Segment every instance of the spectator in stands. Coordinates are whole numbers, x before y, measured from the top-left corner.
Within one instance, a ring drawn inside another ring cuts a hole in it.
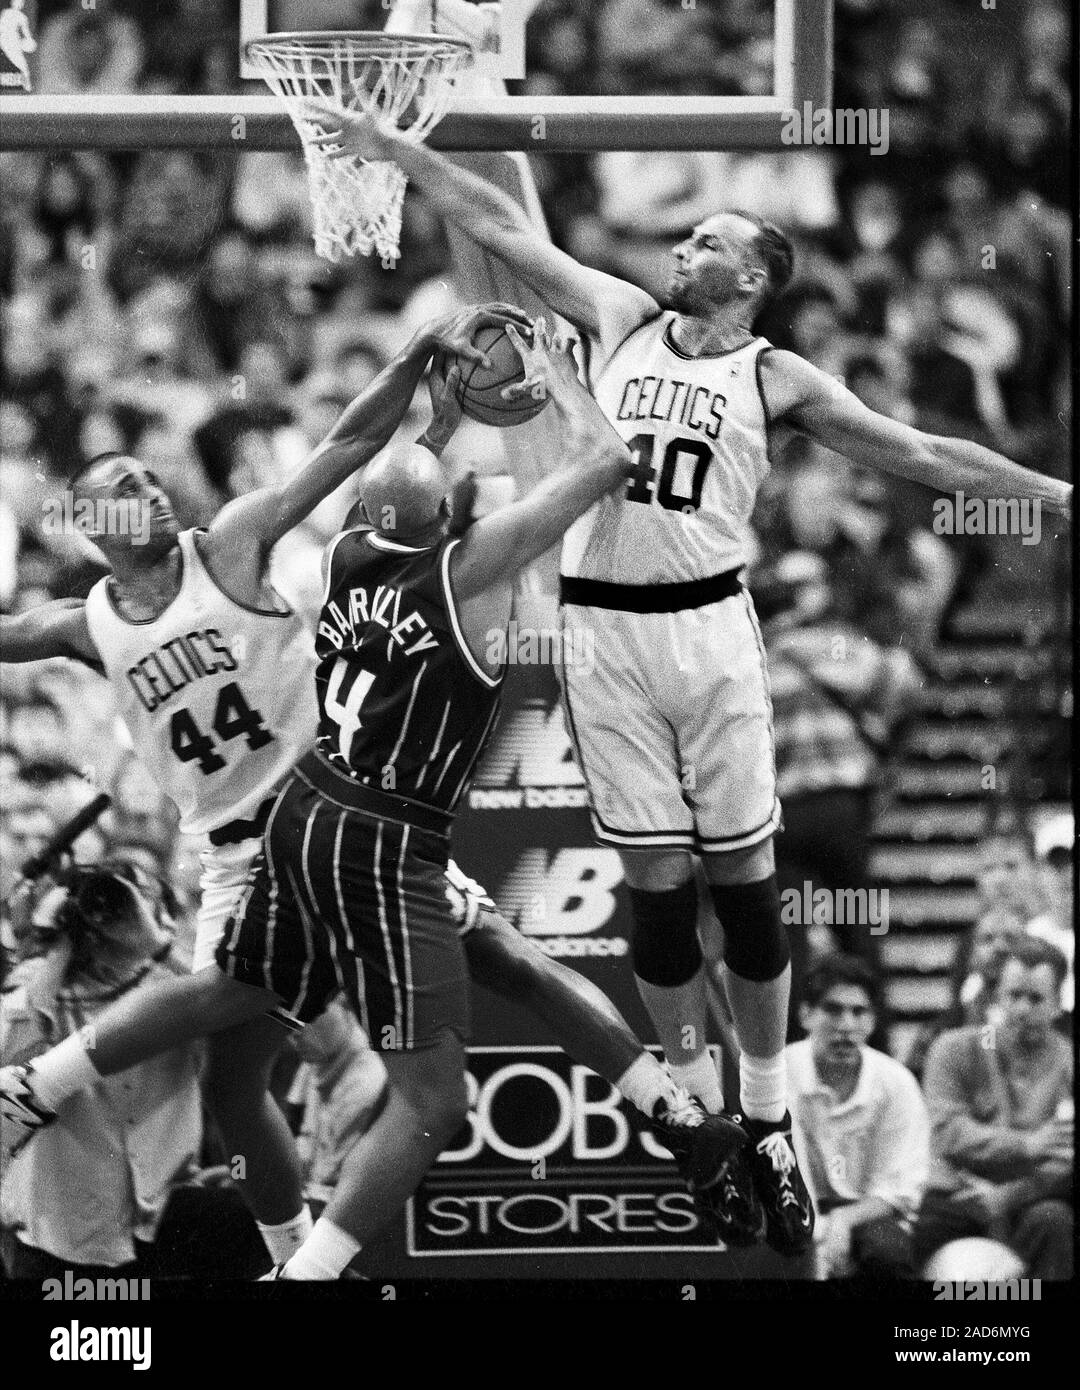
[[[144,49],[139,29],[134,20],[119,11],[110,0],[97,0],[92,8],[72,6],[54,15],[46,23],[42,32],[38,57],[40,91],[50,94],[98,94],[119,95],[135,93],[144,60]]]
[[[185,1045],[129,1070],[64,1103],[55,1121],[12,1157],[5,1152],[0,1203],[9,1277],[41,1279],[72,1269],[79,1275],[137,1275],[144,1264],[171,1189],[193,1166],[200,1147],[201,1129],[197,1047]],[[87,1023],[115,997],[168,976],[171,936],[155,902],[129,879],[116,876],[90,890],[56,890],[40,901],[35,923],[48,943],[40,955],[29,942],[0,1002],[0,1057],[5,1064],[23,1063]]]
[[[171,0],[170,4],[146,16],[144,33],[148,51],[145,76],[140,86],[144,91],[214,94],[237,90],[236,54],[238,41],[230,5],[222,6],[220,0]]]
[[[985,837],[979,847],[976,883],[981,910],[1000,904],[1007,905],[1025,924],[1040,915],[1046,907],[1043,882],[1036,864],[1032,839],[1025,829],[1019,828],[1015,832],[997,831]]]
[[[1070,1026],[1074,1008],[1075,904],[1072,846],[1068,843],[1057,843],[1048,847],[1036,865],[1042,885],[1044,909],[1028,921],[1026,930],[1029,935],[1049,942],[1061,952],[1067,963],[1068,971],[1062,987],[1061,1006]]]
[[[30,699],[10,709],[7,736],[10,743],[17,751],[22,761],[49,760],[64,746],[64,714],[54,702],[43,699]]]
[[[921,1081],[928,1052],[935,1039],[945,1031],[962,1027],[991,1025],[997,1017],[996,992],[1002,966],[1012,945],[1024,935],[1024,918],[1007,902],[993,902],[985,905],[971,930],[959,944],[952,973],[950,1005],[934,1022],[919,1027],[904,1060],[910,1069]]]
[[[84,239],[89,238],[96,222],[96,203],[94,182],[84,162],[74,153],[60,152],[42,168],[36,210],[36,223],[49,239],[53,261],[63,261],[67,253],[68,237],[76,229]]]
[[[257,257],[249,240],[240,230],[226,228],[219,229],[199,273],[187,326],[191,341],[188,352],[197,353],[204,370],[233,373],[238,370],[241,351],[245,345],[272,330],[283,308],[261,277]]]
[[[972,929],[968,943],[960,949],[954,978],[954,995],[953,1008],[943,1024],[946,1029],[990,1022],[1001,971],[1011,948],[1024,932],[1024,920],[1011,905],[1005,902],[997,902],[989,905],[983,910]]]
[[[842,267],[858,295],[857,323],[864,329],[876,335],[884,332],[884,307],[890,287],[903,272],[903,253],[907,232],[903,205],[897,188],[880,178],[868,178],[851,188],[845,199],[846,210],[841,224],[825,243]]]
[[[916,1226],[916,1250],[920,1263],[947,1242],[966,1236],[984,1235],[1007,1244],[1022,1257],[1032,1278],[1063,1279],[1072,1274],[1073,1060],[1070,1046],[1055,1028],[1060,1012],[1060,989],[1067,968],[1061,953],[1048,943],[1024,937],[1011,945],[1001,970],[997,993],[1000,1020],[990,1028],[971,1026],[947,1032],[936,1040],[927,1059],[924,1088],[932,1124],[932,1173]]]
[[[40,852],[46,844],[55,827],[54,823],[42,805],[23,799],[20,804],[6,803],[3,815],[0,819],[0,831],[3,837],[3,852],[0,856],[0,901],[6,900],[18,878],[21,866],[28,858]]]
[[[877,982],[865,961],[849,956],[833,956],[818,963],[806,981],[800,1019],[809,1036],[785,1049],[796,1146],[818,1215],[815,1237],[815,1274],[824,1279],[863,1274],[912,1277],[911,1225],[929,1174],[929,1119],[916,1079],[898,1062],[867,1045],[880,1006]]]
[[[843,325],[835,295],[823,285],[805,283],[790,294],[786,302],[792,349],[822,370],[841,379],[846,378],[847,366],[853,347]]]

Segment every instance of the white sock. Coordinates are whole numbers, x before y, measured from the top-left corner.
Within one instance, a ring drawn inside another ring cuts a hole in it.
[[[298,1251],[287,1261],[280,1277],[284,1279],[305,1280],[336,1280],[359,1251],[360,1243],[323,1215],[314,1224],[312,1230]]]
[[[771,1057],[757,1058],[742,1051],[740,1058],[740,1079],[741,1101],[748,1118],[774,1123],[781,1121],[786,1111],[786,1064],[783,1050]]]
[[[32,1061],[30,1069],[34,1095],[45,1108],[55,1111],[69,1097],[96,1084],[101,1078],[90,1058],[81,1029]]]
[[[676,1085],[653,1056],[643,1051],[615,1083],[619,1092],[639,1110],[649,1117],[653,1116],[658,1102],[662,1099],[670,1106],[674,1101]]]
[[[273,1262],[276,1265],[284,1264],[298,1251],[313,1230],[313,1221],[309,1207],[305,1204],[297,1216],[279,1224],[256,1223]]]
[[[704,1109],[711,1114],[718,1114],[723,1108],[723,1097],[719,1076],[711,1055],[707,1049],[689,1062],[669,1063],[672,1078],[676,1085],[685,1089],[699,1100]]]

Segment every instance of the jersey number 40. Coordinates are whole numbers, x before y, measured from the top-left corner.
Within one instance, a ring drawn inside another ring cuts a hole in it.
[[[218,695],[211,729],[222,743],[244,735],[248,749],[255,750],[273,741],[275,736],[267,729],[259,712],[250,707],[237,684],[231,681],[221,689]],[[170,724],[171,748],[181,762],[196,761],[202,773],[209,775],[226,767],[226,760],[217,752],[214,738],[200,730],[188,709],[178,709],[173,715]]]
[[[700,506],[705,478],[714,456],[711,448],[702,440],[678,438],[670,441],[664,450],[655,491],[655,500],[667,510],[695,513]],[[651,504],[653,495],[650,489],[658,475],[654,462],[655,436],[643,433],[633,437],[627,445],[634,459],[634,467],[627,483],[625,500]],[[690,467],[690,491],[687,495],[676,492],[676,471],[683,459]]]

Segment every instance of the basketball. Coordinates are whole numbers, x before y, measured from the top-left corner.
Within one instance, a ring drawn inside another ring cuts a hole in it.
[[[547,396],[535,400],[530,394],[518,400],[505,400],[500,393],[506,386],[524,380],[524,373],[521,359],[503,326],[486,326],[479,329],[473,338],[473,344],[490,358],[491,366],[487,369],[482,363],[458,358],[461,375],[457,395],[464,414],[472,420],[504,428],[521,424],[539,414],[547,404]],[[439,357],[439,368],[445,376],[451,364],[445,353]],[[528,337],[527,330],[521,329],[522,335]]]

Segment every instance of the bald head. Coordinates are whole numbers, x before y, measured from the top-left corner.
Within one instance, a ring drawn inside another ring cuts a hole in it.
[[[441,464],[430,451],[421,445],[409,444],[387,450],[363,471],[360,482],[360,496],[370,522],[381,533],[392,539],[403,540],[414,539],[442,523],[442,504],[446,496],[446,481]]]

